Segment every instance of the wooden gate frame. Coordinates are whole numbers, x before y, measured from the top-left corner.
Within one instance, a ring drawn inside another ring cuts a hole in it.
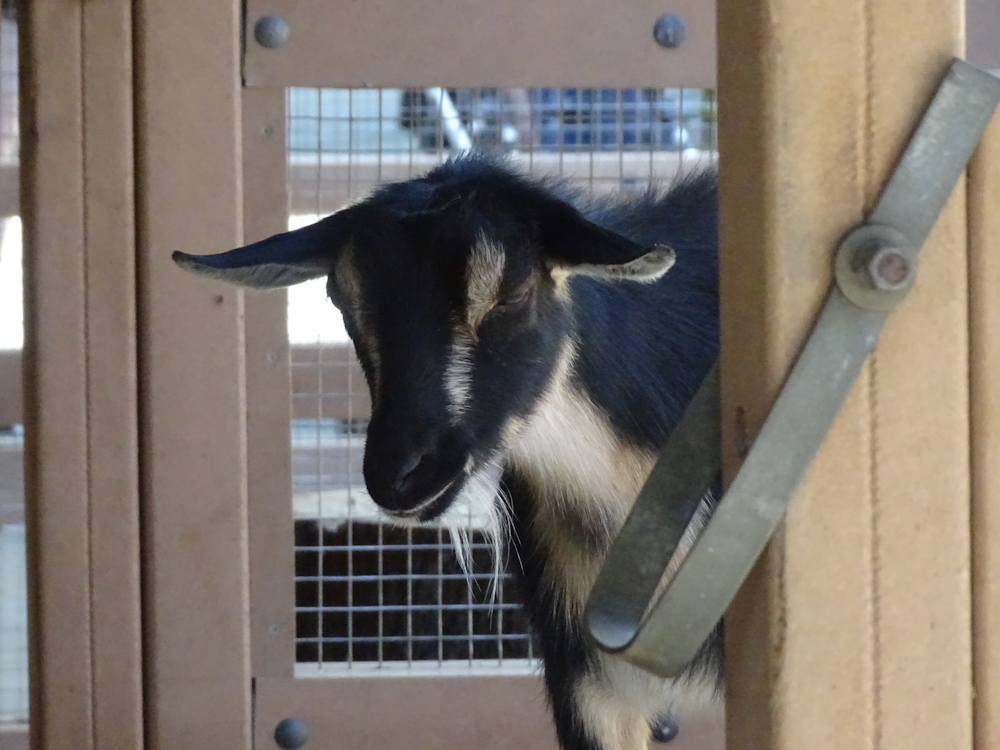
[[[593,49],[596,41],[581,34],[603,36],[604,49],[621,50],[623,40],[640,37],[645,44],[630,44],[628,60],[580,66],[580,55],[567,55],[557,43],[542,45],[543,30],[553,30],[551,8],[522,2],[542,17],[520,43],[531,48],[531,54],[497,54],[497,23],[519,25],[518,15],[487,0],[472,0],[461,7],[468,18],[491,18],[495,23],[469,28],[454,17],[457,5],[422,6],[419,19],[392,12],[392,2],[367,3],[346,14],[337,6],[281,0],[248,3],[244,79],[244,192],[248,241],[282,229],[288,199],[277,191],[286,156],[283,139],[286,85],[340,87],[430,85],[594,85],[625,86],[654,80],[666,85],[711,86],[714,80],[714,7],[698,0],[672,0],[665,9],[647,0],[611,7],[597,0],[573,7],[572,21],[560,23],[556,36],[577,37],[579,47]],[[288,715],[301,718],[324,747],[365,748],[393,746],[401,736],[422,747],[474,746],[546,750],[555,746],[551,718],[544,701],[543,685],[537,675],[462,675],[416,677],[403,674],[296,679],[294,675],[294,603],[290,600],[293,569],[289,483],[283,459],[274,477],[275,458],[289,452],[284,433],[263,427],[288,422],[288,384],[251,349],[275,353],[285,349],[283,295],[247,294],[247,321],[257,306],[255,328],[247,327],[247,344],[251,562],[251,635],[255,686],[255,740],[265,746],[276,723]],[[676,56],[652,43],[651,25],[662,12],[678,12],[689,22],[693,37]],[[288,45],[272,51],[253,42],[253,23],[266,12],[285,18],[293,31]],[[423,40],[424,32],[440,36],[460,33],[465,41],[472,34],[472,59],[457,62],[451,55],[427,55],[440,44]],[[686,725],[686,736],[720,736],[719,720],[713,716],[704,730],[695,727],[704,719]],[[270,379],[267,391],[251,385],[256,360],[260,377]],[[604,13],[604,21],[587,25],[588,13]],[[665,61],[673,63],[669,72],[648,72]],[[336,65],[320,58],[336,49]],[[394,49],[400,58],[384,56],[383,49]],[[420,59],[405,65],[399,61],[413,55]],[[328,15],[342,11],[337,24]],[[605,22],[619,17],[618,27]],[[389,716],[380,707],[394,706]]]
[[[172,249],[234,247],[241,240],[239,71],[240,3],[62,0],[20,4],[22,183],[26,268],[25,400],[32,748],[43,749],[250,747],[250,700],[242,298],[183,276],[168,259]]]

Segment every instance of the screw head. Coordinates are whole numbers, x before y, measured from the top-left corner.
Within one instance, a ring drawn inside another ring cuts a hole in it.
[[[918,272],[917,250],[906,235],[894,227],[881,224],[860,224],[844,236],[838,248],[835,261],[835,274],[839,290],[854,304],[866,310],[886,312],[894,308],[906,295],[915,282]]]
[[[654,742],[662,744],[672,742],[679,734],[679,727],[675,719],[669,715],[664,715],[659,717],[650,725],[651,733],[651,737]]]
[[[686,40],[686,26],[683,20],[677,15],[670,14],[660,17],[655,23],[653,29],[653,37],[657,44],[664,48],[673,49],[678,48]]]
[[[906,287],[913,272],[913,264],[909,255],[905,250],[891,246],[878,248],[872,255],[867,265],[867,270],[873,286],[884,291],[896,291]]]
[[[279,722],[276,727],[274,733],[274,739],[279,748],[283,750],[298,750],[304,746],[308,739],[308,733],[306,725],[299,719],[293,717],[289,717]]]
[[[290,34],[290,27],[284,19],[275,14],[269,14],[259,18],[254,27],[254,39],[262,46],[269,49],[278,48],[286,42]]]

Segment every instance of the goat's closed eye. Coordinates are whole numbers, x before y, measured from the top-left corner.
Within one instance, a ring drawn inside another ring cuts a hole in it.
[[[519,311],[523,309],[531,299],[531,292],[530,288],[521,288],[508,295],[501,297],[491,309],[486,314],[483,318],[483,322],[497,318],[503,315]]]

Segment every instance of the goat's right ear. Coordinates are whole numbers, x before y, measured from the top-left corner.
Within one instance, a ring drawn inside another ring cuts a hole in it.
[[[177,251],[171,257],[180,267],[197,274],[243,287],[261,289],[286,287],[317,278],[325,277],[330,273],[340,249],[349,238],[349,208],[307,226],[276,235],[256,243],[220,254],[196,256]]]
[[[582,275],[611,280],[629,280],[647,283],[659,280],[675,263],[675,250],[665,245],[643,245],[618,233],[600,226],[586,219],[575,207],[555,198],[544,206],[539,226],[541,241],[547,255],[548,264],[553,271],[568,275]]]

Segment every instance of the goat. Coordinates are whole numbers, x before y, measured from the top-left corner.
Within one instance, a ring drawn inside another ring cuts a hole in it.
[[[665,681],[597,650],[584,635],[582,612],[607,550],[650,471],[658,451],[716,357],[718,345],[716,193],[714,172],[704,171],[678,179],[670,189],[616,200],[586,201],[559,183],[531,180],[501,161],[468,155],[448,162],[417,179],[383,186],[367,198],[309,226],[218,255],[173,254],[182,268],[245,287],[272,288],[322,277],[354,343],[370,390],[373,409],[362,468],[369,493],[390,518],[405,525],[445,518],[460,503],[509,522],[508,539],[543,656],[545,681],[559,741],[565,750],[640,750],[666,716],[714,699],[722,678],[718,628],[682,677]]]

